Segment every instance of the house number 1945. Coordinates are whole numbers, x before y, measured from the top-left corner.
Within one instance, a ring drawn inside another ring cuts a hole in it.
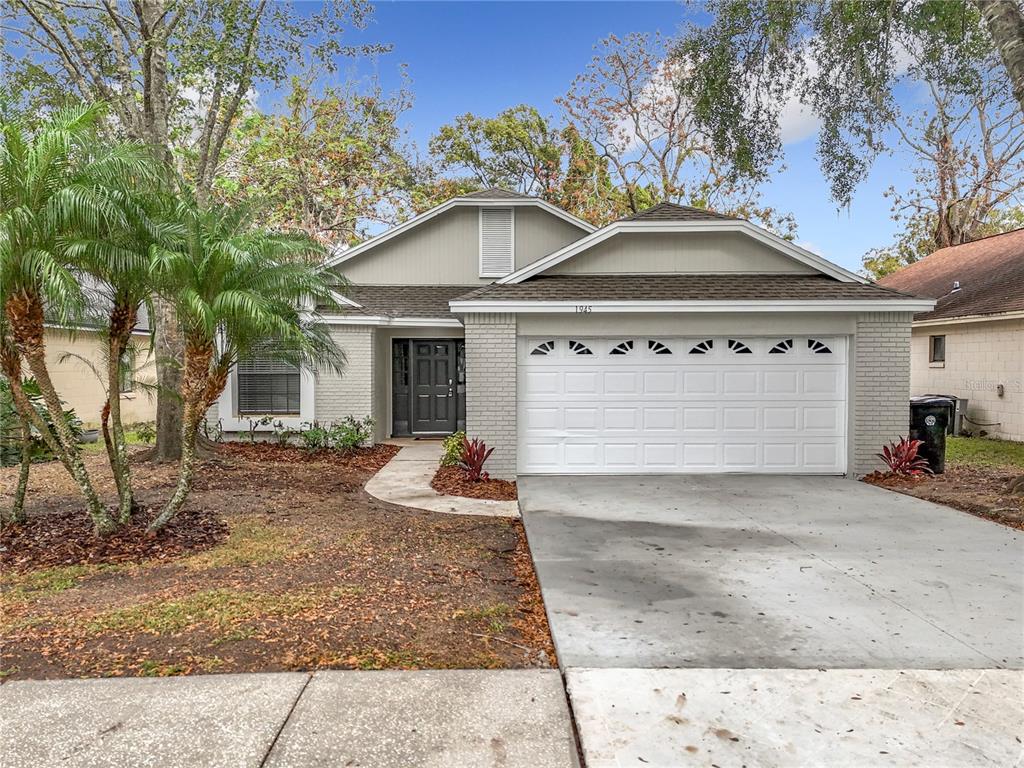
[[[592,305],[576,305],[576,313],[589,313],[593,311]]]

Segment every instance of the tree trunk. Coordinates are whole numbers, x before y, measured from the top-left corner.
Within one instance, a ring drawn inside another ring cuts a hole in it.
[[[171,167],[173,158],[169,145],[169,96],[167,78],[167,19],[169,12],[165,0],[140,0],[135,6],[141,35],[144,41],[144,53],[142,57],[143,102],[142,117],[146,140],[160,159]],[[178,396],[184,353],[184,347],[173,305],[160,297],[154,297],[157,387],[156,441],[150,458],[163,462],[177,461],[181,455],[181,437],[182,409]]]
[[[1017,0],[973,0],[981,13],[990,36],[999,52],[1010,79],[1014,95],[1024,115],[1024,14]]]
[[[212,341],[192,340],[186,346],[184,373],[181,386],[181,399],[184,405],[181,427],[181,453],[178,482],[173,494],[161,512],[149,525],[147,531],[152,534],[164,527],[180,510],[191,491],[194,478],[196,459],[196,439],[199,425],[207,406],[206,394],[209,387],[211,363],[213,359],[214,347]]]
[[[19,475],[15,492],[14,500],[6,521],[13,523],[23,523],[26,519],[24,506],[31,464],[31,429],[27,420],[19,415],[20,421],[20,439],[21,457]]]
[[[122,357],[129,341],[131,332],[136,322],[136,314],[134,309],[121,303],[112,309],[109,323],[108,376],[107,387],[112,439],[111,464],[119,499],[118,522],[123,525],[131,519],[134,503],[129,460],[120,409],[120,378]]]
[[[158,394],[156,424],[156,443],[151,457],[157,461],[166,462],[177,461],[181,458],[182,406],[179,394],[181,383],[181,369],[183,358],[183,346],[179,326],[173,304],[157,296],[154,301],[156,328],[156,359]]]
[[[56,432],[56,436],[66,458],[65,465],[81,490],[97,534],[111,533],[117,527],[105,509],[96,493],[84,464],[77,442],[64,417],[62,404],[49,375],[45,360],[44,328],[42,304],[38,297],[24,294],[19,294],[8,299],[5,309],[19,354],[25,360],[37,382]]]

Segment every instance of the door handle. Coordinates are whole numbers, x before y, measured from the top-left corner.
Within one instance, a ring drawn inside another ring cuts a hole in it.
[[[449,378],[448,383],[448,390],[447,397],[453,397],[453,380]]]

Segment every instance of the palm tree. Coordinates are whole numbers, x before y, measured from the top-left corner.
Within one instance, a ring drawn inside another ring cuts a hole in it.
[[[174,217],[185,229],[174,248],[156,248],[155,270],[165,296],[175,303],[185,342],[185,357],[180,393],[183,405],[182,450],[178,482],[174,494],[148,528],[153,533],[168,523],[181,508],[191,490],[195,469],[197,431],[206,412],[224,390],[231,367],[257,350],[267,351],[296,364],[339,367],[343,356],[312,312],[302,307],[334,304],[327,275],[311,264],[314,256],[323,254],[320,246],[306,236],[273,234],[256,229],[246,209],[215,206],[201,207],[193,200],[182,200]]]
[[[117,525],[99,500],[81,457],[77,441],[63,418],[60,400],[45,361],[44,318],[63,323],[71,322],[84,310],[85,300],[67,252],[67,243],[83,236],[99,237],[131,226],[118,193],[133,179],[156,178],[158,171],[143,144],[100,144],[97,139],[97,125],[105,111],[101,104],[69,108],[56,112],[31,136],[18,121],[4,121],[0,127],[0,278],[4,288],[4,312],[16,349],[36,379],[55,428],[61,458],[82,492],[97,533],[111,532]]]
[[[80,237],[69,242],[65,248],[68,258],[98,283],[99,302],[109,307],[102,336],[106,345],[104,352],[105,375],[101,376],[94,370],[103,385],[107,395],[103,421],[105,443],[119,498],[118,522],[123,524],[129,521],[135,509],[127,445],[120,409],[120,386],[132,337],[143,305],[153,317],[153,256],[155,245],[170,243],[169,239],[180,232],[180,224],[161,218],[161,206],[166,204],[148,178],[133,180],[131,188],[110,190],[107,195],[125,212],[125,225],[109,228],[98,236]]]

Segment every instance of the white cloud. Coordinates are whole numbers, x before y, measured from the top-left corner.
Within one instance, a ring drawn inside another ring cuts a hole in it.
[[[780,137],[784,145],[796,144],[817,133],[821,124],[821,120],[813,112],[810,107],[804,104],[793,93],[787,100],[780,110],[779,115]]]
[[[824,256],[822,249],[813,242],[804,240],[796,243],[797,246],[813,253],[819,256]]]

